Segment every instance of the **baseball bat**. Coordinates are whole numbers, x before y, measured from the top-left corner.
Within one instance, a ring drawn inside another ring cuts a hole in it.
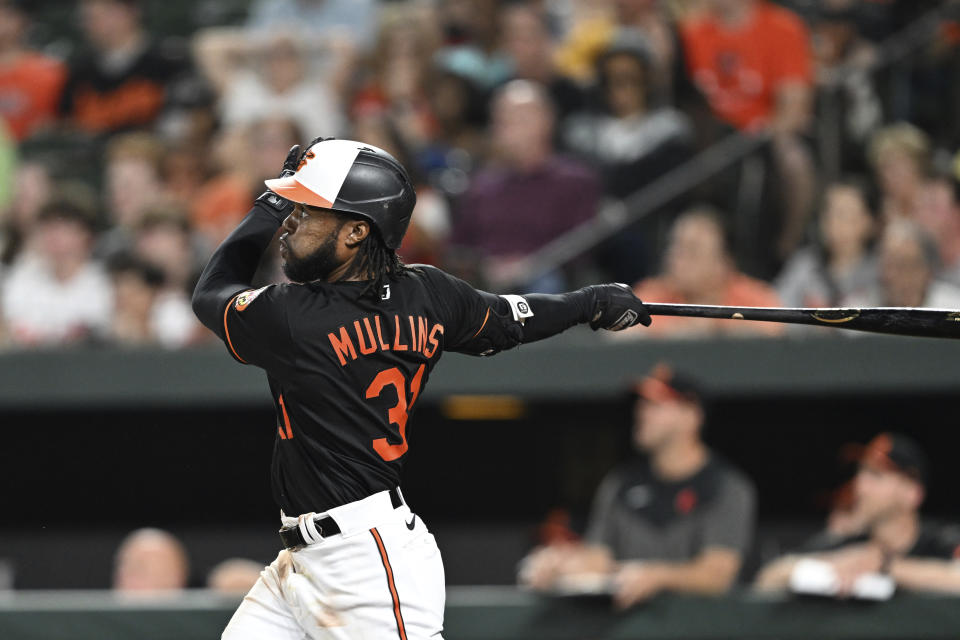
[[[650,303],[643,304],[651,315],[701,317],[811,325],[879,333],[921,337],[960,338],[960,310],[925,309],[898,307],[850,308],[776,308]]]

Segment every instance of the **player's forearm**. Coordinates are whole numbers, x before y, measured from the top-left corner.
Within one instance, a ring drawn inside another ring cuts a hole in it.
[[[194,312],[203,323],[218,334],[222,333],[222,312],[230,298],[239,291],[249,287],[260,260],[282,221],[279,210],[274,210],[258,201],[240,224],[220,245],[204,268],[193,294],[192,303]]]
[[[779,591],[783,591],[788,587],[791,574],[796,564],[797,560],[796,556],[785,556],[774,561],[763,567],[755,579],[753,586],[755,590],[764,592]]]
[[[891,562],[889,572],[891,576],[900,587],[912,590],[951,593],[955,594],[960,593],[960,567],[957,563],[943,560],[933,559],[899,558]]]
[[[563,294],[528,294],[524,297],[535,315],[525,320],[523,327],[523,343],[538,341],[558,334],[577,324],[588,322],[590,318],[590,299],[583,293],[584,289]]]
[[[682,563],[656,563],[651,568],[660,574],[661,583],[664,589],[673,592],[713,595],[725,593],[731,586],[736,576],[736,567],[732,570],[728,567],[719,567],[711,563],[696,561]]]

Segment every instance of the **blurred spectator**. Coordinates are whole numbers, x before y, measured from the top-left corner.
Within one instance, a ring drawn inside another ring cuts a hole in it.
[[[928,178],[923,185],[918,203],[914,210],[913,218],[928,234],[936,240],[939,249],[940,267],[938,277],[960,286],[960,184],[952,173],[939,173]]]
[[[193,228],[202,235],[209,247],[216,247],[229,233],[251,208],[255,197],[265,189],[263,181],[276,175],[292,145],[304,143],[305,137],[293,121],[285,118],[270,118],[255,122],[247,127],[230,128],[223,130],[215,144],[213,161],[215,174],[200,190],[190,208],[190,220]]]
[[[327,41],[346,36],[357,41],[358,45],[365,48],[372,43],[379,4],[374,0],[255,0],[250,8],[247,26],[250,30],[273,32],[300,32],[303,38],[312,41]]]
[[[0,113],[14,138],[22,140],[55,120],[66,73],[64,66],[59,61],[31,50],[27,43],[26,36],[29,25],[29,3],[25,0],[3,0],[0,4]]]
[[[483,275],[491,286],[521,285],[526,277],[524,258],[556,237],[596,215],[600,185],[588,167],[556,155],[552,146],[554,117],[549,98],[542,86],[523,80],[514,80],[498,91],[493,101],[492,139],[499,162],[479,172],[462,201],[455,219],[451,244],[475,250],[482,260]],[[555,274],[539,282],[526,284],[542,291],[561,291],[560,276]]]
[[[355,138],[385,150],[395,157],[403,167],[407,167],[417,195],[417,199],[408,229],[397,252],[407,264],[440,264],[451,229],[450,213],[447,201],[426,179],[416,163],[411,161],[408,150],[383,114],[371,113],[357,120],[354,130]]]
[[[54,188],[48,168],[44,163],[29,161],[19,164],[14,176],[14,196],[2,213],[3,230],[2,234],[3,246],[0,256],[0,263],[10,264],[21,251],[31,249],[25,244],[29,237],[35,239],[30,233],[42,208],[49,200]]]
[[[76,128],[93,134],[110,133],[135,128],[150,127],[159,116],[164,105],[168,84],[185,69],[184,61],[151,40],[141,23],[141,0],[82,0],[79,4],[81,26],[89,48],[70,60],[68,79],[60,110]]]
[[[505,2],[501,0],[447,0],[441,4],[441,26],[446,37],[446,46],[437,53],[438,60],[444,67],[469,78],[483,90],[489,91],[508,80],[511,73],[511,61],[500,48],[502,21],[501,17]]]
[[[910,218],[917,203],[930,163],[930,141],[925,133],[909,123],[902,122],[879,129],[872,137],[869,148],[869,159],[874,171],[877,184],[881,194],[880,211],[883,223],[899,218]]]
[[[113,581],[113,589],[120,592],[131,593],[143,593],[153,591],[167,591],[184,589],[187,585],[189,573],[189,563],[186,551],[178,539],[166,531],[150,528],[142,528],[134,531],[127,536],[116,551]]]
[[[622,608],[646,600],[662,591],[709,594],[722,594],[732,587],[750,545],[755,523],[755,489],[748,478],[705,445],[702,439],[705,417],[702,392],[692,379],[661,365],[636,386],[632,443],[641,456],[609,472],[596,492],[586,536],[586,544],[560,544],[537,549],[523,562],[520,579],[538,589],[585,587],[605,577],[611,581],[616,603]]]
[[[605,195],[620,199],[626,198],[691,157],[693,152],[693,128],[683,113],[661,103],[651,86],[652,76],[651,56],[644,38],[636,32],[622,32],[597,60],[597,75],[602,111],[574,114],[565,124],[563,137],[566,147],[599,170],[603,179]],[[650,259],[658,247],[656,242],[664,233],[657,228],[664,216],[655,215],[622,231],[599,247],[596,253],[598,262],[614,280],[633,282],[647,275]]]
[[[107,341],[126,346],[138,346],[157,343],[157,333],[153,323],[153,313],[157,298],[163,284],[163,273],[157,268],[130,255],[121,254],[114,257],[108,264],[108,269],[112,279],[114,307],[110,329],[106,337]]]
[[[605,193],[616,198],[624,198],[689,158],[692,153],[692,129],[686,117],[678,111],[662,104],[650,85],[651,76],[650,54],[644,39],[638,33],[622,32],[600,56],[597,63],[597,75],[603,111],[599,113],[582,113],[572,117],[565,127],[564,140],[567,146],[599,166],[603,176]]]
[[[159,270],[162,276],[162,287],[158,287],[151,313],[152,330],[158,342],[164,346],[172,348],[181,347],[207,334],[200,326],[190,307],[190,296],[200,269],[197,251],[189,225],[181,211],[159,209],[149,212],[135,230],[134,247],[137,256],[151,266]]]
[[[99,240],[97,250],[98,256],[107,257],[129,249],[132,233],[148,210],[164,200],[165,196],[161,176],[162,161],[164,150],[162,143],[149,133],[130,133],[113,138],[106,150],[105,183],[110,230],[103,234]]]
[[[322,49],[311,47],[312,39],[303,40],[290,33],[265,35],[253,40],[246,32],[230,29],[209,29],[197,34],[194,48],[198,64],[220,95],[219,108],[224,125],[228,127],[246,126],[267,118],[285,118],[293,120],[310,139],[317,136],[341,136],[345,131],[345,120],[338,101],[337,88],[331,85],[323,67],[336,67],[342,60],[320,66],[313,61],[332,54],[336,58],[336,49],[328,46]]]
[[[889,3],[866,3],[847,0],[824,0],[819,3],[811,28],[813,52],[817,68],[817,81],[821,106],[830,111],[820,115],[829,121],[836,117],[838,127],[834,138],[829,141],[840,153],[840,164],[845,167],[852,166],[859,170],[863,169],[863,151],[869,135],[882,123],[883,107],[874,84],[875,78],[870,72],[878,59],[879,47],[871,39],[876,31],[871,26],[871,11],[889,11]]]
[[[722,221],[716,212],[702,207],[686,211],[677,219],[671,231],[665,255],[663,274],[643,280],[634,286],[634,293],[644,301],[669,303],[772,307],[780,306],[780,301],[774,289],[765,283],[738,272],[729,251]],[[624,338],[679,336],[693,337],[726,334],[778,335],[784,331],[780,324],[699,318],[659,317],[644,333],[629,329],[622,332]]]
[[[10,340],[20,345],[54,345],[75,342],[106,333],[109,326],[112,309],[110,282],[101,265],[91,259],[94,227],[92,212],[85,210],[79,202],[55,201],[45,206],[28,232],[34,238],[28,237],[24,243],[36,250],[21,254],[11,268],[2,290],[2,309]]]
[[[655,93],[662,96],[664,102],[685,109],[702,104],[703,98],[690,80],[685,53],[673,16],[677,3],[663,0],[616,0],[612,2],[583,2],[571,25],[565,41],[557,53],[558,66],[565,73],[585,83],[594,79],[596,59],[623,30],[639,32],[645,40],[650,53],[650,85]]]
[[[416,154],[433,139],[435,125],[428,85],[430,72],[440,39],[434,15],[418,4],[404,3],[385,8],[381,13],[380,25],[375,46],[360,66],[354,92],[350,99],[350,113],[355,122],[372,115],[383,116],[399,138]]]
[[[487,103],[484,95],[470,78],[435,65],[430,76],[429,106],[432,122],[430,140],[416,152],[416,159],[420,169],[427,174],[432,185],[451,198],[459,197],[468,186],[469,176],[475,168],[483,163],[488,153],[488,141],[483,130],[487,120]],[[395,119],[391,118],[383,124],[399,135]],[[377,117],[372,114],[368,116],[357,115],[357,128],[365,117]],[[364,139],[357,133],[357,139]]]
[[[908,220],[897,220],[888,224],[879,242],[879,279],[868,292],[848,298],[844,305],[853,307],[876,306],[914,307],[946,309],[960,309],[960,288],[935,278],[940,266],[938,247],[935,240],[916,223]]]
[[[532,3],[518,3],[506,6],[502,15],[502,48],[512,63],[512,77],[536,82],[546,87],[554,105],[558,122],[562,122],[568,115],[584,106],[584,95],[580,87],[566,76],[561,75],[554,61],[554,47],[547,16],[543,10]]]
[[[784,590],[798,579],[794,574],[801,561],[818,560],[828,579],[823,595],[850,596],[859,577],[870,574],[888,574],[899,588],[920,591],[933,591],[960,594],[960,574],[954,561],[960,554],[960,530],[920,522],[919,509],[924,499],[928,477],[926,458],[917,443],[900,434],[885,433],[878,436],[865,447],[854,483],[853,532],[843,535],[820,535],[802,548],[799,553],[785,556],[770,563],[758,573],[755,587],[763,591]]]
[[[811,212],[815,185],[815,177],[811,155],[800,135],[808,129],[812,116],[812,60],[807,29],[796,15],[765,0],[708,0],[706,12],[684,25],[684,42],[692,75],[718,117],[740,130],[749,132],[767,130],[773,135],[773,158],[778,174],[778,204],[781,209],[778,238],[771,238],[773,253],[766,260],[786,258],[803,240],[807,219]]]
[[[250,591],[259,578],[264,565],[255,561],[242,558],[230,558],[219,563],[210,571],[207,577],[207,588],[226,594],[244,594]]]
[[[790,307],[812,307],[839,306],[849,297],[864,293],[875,280],[877,265],[870,245],[875,233],[876,225],[863,188],[852,182],[835,182],[825,190],[819,222],[819,234],[816,242],[797,251],[784,268],[776,282],[777,291],[783,304]]]

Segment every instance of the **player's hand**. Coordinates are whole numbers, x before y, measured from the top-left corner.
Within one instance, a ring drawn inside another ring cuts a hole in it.
[[[295,174],[298,168],[302,155],[301,146],[297,144],[291,147],[283,164],[282,169],[278,177],[283,178],[291,176]]]
[[[594,285],[586,287],[586,291],[592,295],[592,306],[589,323],[590,327],[595,330],[602,329],[613,331],[619,331],[640,324],[648,327],[651,323],[651,317],[640,299],[636,297],[627,285],[619,283],[614,284]]]
[[[623,564],[621,569],[617,572],[614,578],[614,602],[617,607],[622,609],[647,600],[663,590],[664,586],[662,567],[652,564],[637,562],[629,562]]]
[[[843,597],[849,596],[857,579],[864,574],[881,572],[884,561],[884,555],[882,550],[878,545],[871,543],[866,543],[839,550],[830,555],[828,561],[832,566],[836,574],[838,582],[838,596]]]
[[[546,546],[535,550],[521,562],[518,574],[518,579],[520,583],[537,590],[546,590],[552,587],[562,572],[565,556],[564,551],[554,546]]]
[[[277,221],[282,224],[284,220],[293,210],[293,203],[268,189],[257,198],[257,202],[270,212]],[[294,145],[290,149],[284,162],[280,173],[278,177],[283,178],[291,176],[296,173],[302,155],[302,151],[300,145]]]

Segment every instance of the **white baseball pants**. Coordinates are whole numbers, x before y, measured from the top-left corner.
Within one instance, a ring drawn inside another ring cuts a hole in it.
[[[434,538],[425,525],[405,504],[394,509],[388,492],[384,491],[362,500],[335,508],[323,514],[305,514],[297,518],[284,518],[284,526],[299,523],[305,538],[318,542],[293,550],[283,550],[271,565],[265,568],[256,584],[246,596],[223,633],[222,640],[382,640],[392,638],[403,640],[441,640],[445,595],[444,574],[440,553]],[[321,538],[312,522],[317,515],[332,517],[341,529],[340,534]]]

